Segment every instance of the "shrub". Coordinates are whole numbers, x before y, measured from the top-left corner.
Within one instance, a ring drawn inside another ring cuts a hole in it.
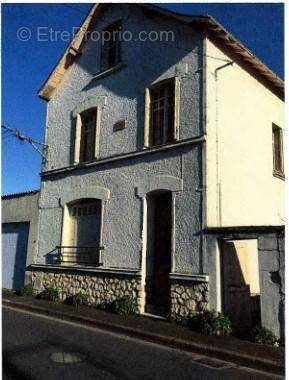
[[[57,288],[51,287],[49,287],[47,288],[37,295],[37,298],[41,299],[55,302],[59,302],[60,298],[59,296],[59,292]]]
[[[32,296],[33,294],[33,284],[31,283],[27,283],[29,284],[25,284],[22,288],[18,294],[22,296]]]
[[[121,315],[123,315],[136,314],[138,310],[137,302],[136,299],[128,296],[124,296],[118,299],[113,302],[113,311],[118,314]]]
[[[100,303],[96,306],[97,309],[106,311],[122,315],[136,314],[138,311],[138,307],[136,299],[129,296],[124,296],[111,302],[107,301]]]
[[[279,341],[278,339],[272,331],[264,327],[259,326],[255,326],[251,331],[251,335],[253,342],[260,344],[265,344],[273,346],[279,346]]]
[[[215,335],[220,336],[229,335],[232,331],[231,323],[228,317],[221,313],[213,311],[205,311],[197,314],[190,318],[188,322],[189,327],[193,330],[207,335]]]
[[[87,305],[88,303],[88,297],[85,293],[79,292],[77,294],[68,296],[65,301],[66,304],[72,305],[76,307],[83,305]]]

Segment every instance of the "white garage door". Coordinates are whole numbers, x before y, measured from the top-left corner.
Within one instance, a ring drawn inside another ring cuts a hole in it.
[[[25,272],[27,252],[28,239],[29,231],[29,223],[4,223],[2,226],[2,287],[6,289],[20,290],[24,283]]]

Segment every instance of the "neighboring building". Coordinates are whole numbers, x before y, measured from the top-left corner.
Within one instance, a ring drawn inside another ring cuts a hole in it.
[[[28,271],[25,274],[25,268],[35,261],[37,249],[38,219],[38,207],[39,191],[29,191],[29,192],[7,195],[2,196],[2,288],[6,289],[19,291],[24,284],[26,275],[26,281],[32,278]]]
[[[126,294],[136,298],[141,312],[184,317],[209,307],[229,314],[235,325],[242,328],[259,322],[283,335],[284,301],[284,177],[282,136],[284,125],[284,83],[210,16],[182,16],[145,4],[102,4],[93,6],[81,30],[71,43],[40,91],[39,96],[48,101],[46,130],[47,160],[43,165],[41,176],[39,244],[37,261],[31,266],[35,287],[39,289],[52,284],[60,289],[63,299],[67,294],[82,291],[87,292],[91,303],[106,302]],[[174,41],[132,41],[118,40],[102,42],[85,36],[84,30],[102,32],[130,31],[135,38],[141,31],[174,32]]]

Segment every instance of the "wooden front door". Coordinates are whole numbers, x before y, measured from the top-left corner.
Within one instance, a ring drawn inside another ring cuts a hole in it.
[[[169,274],[171,270],[171,211],[171,193],[166,192],[153,195],[154,207],[154,216],[153,221],[154,225],[153,242],[152,246],[153,248],[152,285],[152,289],[151,300],[153,305],[158,313],[166,315],[169,311],[170,299],[170,287]]]

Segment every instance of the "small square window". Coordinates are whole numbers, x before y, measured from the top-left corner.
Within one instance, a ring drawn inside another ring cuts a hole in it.
[[[282,176],[284,176],[284,170],[283,149],[283,136],[282,129],[276,125],[274,124],[273,123],[272,128],[273,158],[273,173]]]

